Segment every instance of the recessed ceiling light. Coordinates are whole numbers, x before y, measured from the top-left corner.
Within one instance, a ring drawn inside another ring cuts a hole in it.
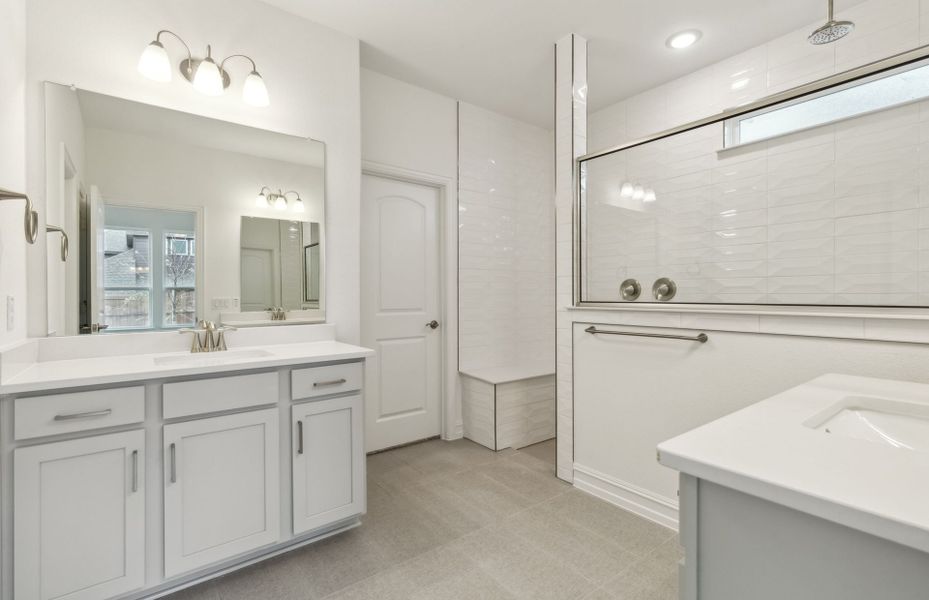
[[[666,44],[669,48],[676,49],[684,49],[689,47],[698,41],[702,35],[701,31],[694,29],[679,32],[674,34],[667,39]]]

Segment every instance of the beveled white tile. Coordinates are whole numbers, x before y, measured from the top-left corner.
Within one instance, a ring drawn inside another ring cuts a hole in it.
[[[919,221],[919,214],[917,210],[905,210],[895,212],[870,214],[838,218],[835,222],[835,236],[845,236],[872,233],[894,232],[912,230],[917,228]]]
[[[768,221],[769,225],[775,225],[805,221],[812,221],[824,219],[832,219],[835,215],[836,201],[827,198],[798,204],[790,204],[782,206],[774,207],[768,209]]]
[[[818,275],[832,275],[834,268],[834,259],[831,255],[824,257],[804,257],[788,258],[777,260],[771,260],[767,262],[767,275],[771,277]]]
[[[916,251],[891,253],[839,255],[835,257],[835,274],[874,273],[913,272],[918,269],[918,255]]]
[[[789,293],[802,294],[833,293],[833,277],[830,275],[817,275],[813,276],[768,277],[768,293],[783,294]]]
[[[835,222],[831,219],[819,219],[821,220],[795,222],[776,225],[770,225],[768,228],[768,240],[771,242],[779,242],[814,238],[817,239],[823,239],[832,238],[835,232]]]
[[[916,250],[917,246],[917,231],[912,231],[889,232],[864,234],[835,238],[835,253],[839,256],[862,253],[869,253],[876,254],[906,252]]]

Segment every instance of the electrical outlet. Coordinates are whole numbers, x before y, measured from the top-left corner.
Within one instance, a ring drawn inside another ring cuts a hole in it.
[[[15,298],[12,296],[6,296],[6,327],[7,331],[12,331],[15,327]]]

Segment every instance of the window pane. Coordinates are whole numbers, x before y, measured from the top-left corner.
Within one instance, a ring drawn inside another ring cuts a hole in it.
[[[163,304],[163,327],[174,327],[196,324],[196,258],[194,254],[194,235],[185,233],[166,233],[164,245],[165,249]]]
[[[151,299],[149,290],[104,289],[104,309],[103,322],[107,325],[109,330],[137,328],[148,328],[152,327],[151,312]]]
[[[196,322],[196,307],[195,290],[191,288],[173,288],[164,290],[164,314],[163,325],[167,327],[174,326],[181,326],[194,325]]]
[[[165,235],[165,258],[164,285],[165,289],[179,287],[194,288],[196,279],[196,259],[192,251],[192,244],[193,236],[185,234],[177,234],[171,233]]]
[[[150,236],[148,232],[119,229],[104,229],[104,287],[137,288],[147,288],[151,286],[151,257]]]
[[[737,135],[731,140],[733,144],[746,143],[816,126],[913,101],[929,97],[929,65],[894,73],[875,80],[854,84],[850,87],[794,103],[785,107],[751,116],[738,118]]]

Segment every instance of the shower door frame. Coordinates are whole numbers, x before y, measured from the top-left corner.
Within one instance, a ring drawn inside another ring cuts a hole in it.
[[[582,232],[584,228],[585,217],[581,201],[583,182],[582,167],[585,162],[706,126],[734,119],[747,114],[773,108],[833,88],[872,77],[881,73],[929,59],[929,44],[770,95],[756,101],[625,143],[577,157],[574,167],[573,230],[573,285],[572,308],[596,308],[674,311],[730,312],[818,315],[826,313],[858,313],[869,310],[904,309],[929,313],[929,307],[913,306],[898,307],[877,305],[865,306],[848,305],[744,304],[599,301],[582,300],[582,294],[584,257]],[[765,141],[754,140],[744,145]],[[728,149],[740,146],[723,146]]]

